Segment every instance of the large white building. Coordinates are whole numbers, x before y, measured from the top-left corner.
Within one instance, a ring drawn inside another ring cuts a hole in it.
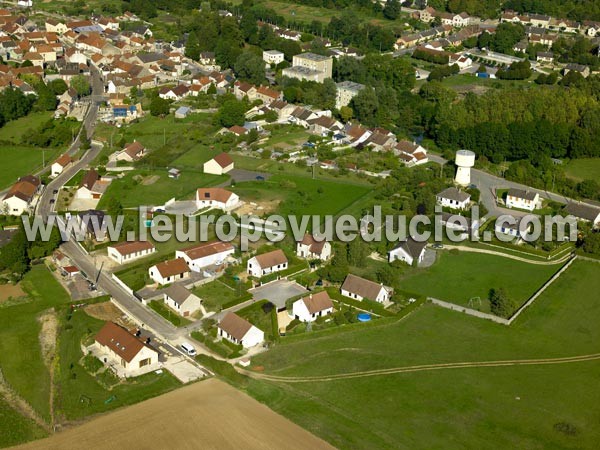
[[[276,50],[264,50],[263,53],[262,57],[264,62],[270,65],[277,65],[284,61],[284,53]]]
[[[190,269],[195,272],[199,272],[204,268],[208,266],[222,264],[227,258],[229,256],[233,254],[235,250],[231,243],[217,241],[215,242],[204,243],[181,250],[177,250],[175,254],[176,258],[180,258],[184,259]]]
[[[332,77],[332,57],[320,55],[313,53],[303,53],[293,57],[292,67],[284,68],[281,75],[292,78],[309,81],[313,81],[323,83],[325,79]]]
[[[107,253],[109,257],[119,264],[124,264],[155,253],[156,249],[152,243],[148,241],[135,241],[131,242],[123,242],[109,246],[107,249]]]
[[[264,342],[264,332],[243,318],[232,312],[228,312],[218,324],[218,335],[236,344],[241,345],[245,348],[249,348]]]
[[[344,81],[336,84],[337,89],[336,92],[336,107],[338,110],[342,107],[348,105],[351,101],[361,90],[365,88],[364,84],[357,83],[350,81]]]

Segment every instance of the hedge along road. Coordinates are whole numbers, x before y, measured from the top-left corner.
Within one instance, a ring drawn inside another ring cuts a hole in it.
[[[236,367],[237,371],[252,378],[267,381],[289,383],[320,382],[388,375],[417,372],[450,369],[475,368],[516,366],[535,366],[561,364],[568,364],[600,360],[600,353],[593,354],[556,358],[509,360],[447,363],[426,365],[420,365],[347,373],[323,376],[295,377],[288,377],[264,374],[243,369]]]

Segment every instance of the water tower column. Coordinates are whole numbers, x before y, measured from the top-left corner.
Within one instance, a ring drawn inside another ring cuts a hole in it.
[[[455,161],[457,166],[457,170],[455,179],[455,183],[461,186],[468,186],[471,182],[470,173],[471,169],[474,165],[475,161],[475,153],[471,151],[467,150],[460,150],[456,153],[456,157]]]

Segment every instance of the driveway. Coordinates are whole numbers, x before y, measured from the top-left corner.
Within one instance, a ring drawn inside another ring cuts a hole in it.
[[[419,268],[426,268],[431,266],[435,263],[436,259],[436,254],[438,253],[434,250],[426,247],[425,252],[423,259],[418,265]]]
[[[170,214],[179,215],[187,215],[192,214],[198,210],[196,203],[193,199],[188,201],[176,201],[166,206],[165,209],[166,213]]]
[[[275,305],[278,309],[285,307],[286,300],[293,297],[310,292],[294,281],[283,280],[279,280],[254,289],[249,291],[253,294],[253,297],[256,301],[265,299],[268,300]]]
[[[163,367],[174,375],[178,380],[184,384],[201,378],[205,376],[205,373],[197,366],[196,366],[181,356],[174,356],[168,358]]]
[[[260,172],[241,169],[234,169],[227,173],[231,176],[233,181],[237,182],[252,181],[256,181],[258,177],[263,177],[266,181],[266,179],[270,178],[271,174]],[[229,181],[227,185],[229,185]]]

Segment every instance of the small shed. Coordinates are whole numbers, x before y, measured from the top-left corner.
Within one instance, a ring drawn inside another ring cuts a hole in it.
[[[186,106],[180,106],[175,112],[175,118],[180,119],[186,118],[191,112],[191,108],[190,108]]]

